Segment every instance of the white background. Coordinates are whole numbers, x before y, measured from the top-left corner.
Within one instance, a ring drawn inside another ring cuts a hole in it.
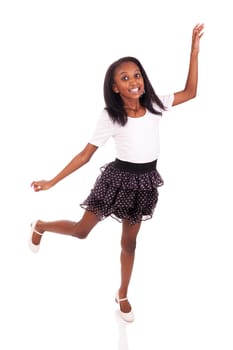
[[[233,324],[232,239],[232,104],[232,19],[229,1],[181,1],[165,0],[158,2],[146,0],[52,1],[20,1],[2,0],[0,6],[0,87],[1,139],[1,212],[0,257],[1,268],[0,311],[1,327],[0,348],[6,350],[29,348],[34,349],[101,349],[204,350],[208,349],[229,350],[233,348],[232,329]],[[114,149],[111,140],[97,152],[89,164],[47,192],[34,193],[30,187],[32,180],[49,179],[58,173],[87,143],[103,106],[103,81],[106,70],[111,63],[122,56],[132,55],[140,59],[158,94],[176,92],[184,87],[188,66],[192,30],[195,24],[204,22],[206,29],[202,39],[199,63],[199,86],[197,99],[178,106],[164,116],[161,126],[161,154],[158,166],[166,184],[160,189],[160,200],[153,219],[144,223],[138,239],[136,261],[129,294],[136,318],[135,323],[126,327],[115,321],[114,295],[119,283],[120,224],[110,218],[99,224],[86,241],[49,233],[44,236],[40,252],[34,256],[29,250],[27,244],[31,221],[38,218],[46,220],[65,219],[78,220],[83,213],[79,204],[88,194],[101,166],[114,158]]]

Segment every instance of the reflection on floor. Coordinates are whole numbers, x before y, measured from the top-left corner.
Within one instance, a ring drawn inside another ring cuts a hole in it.
[[[127,327],[131,325],[131,324],[126,323],[121,317],[119,313],[119,310],[116,310],[115,314],[115,318],[118,325],[119,335],[118,346],[118,350],[129,350],[128,340],[127,331]]]

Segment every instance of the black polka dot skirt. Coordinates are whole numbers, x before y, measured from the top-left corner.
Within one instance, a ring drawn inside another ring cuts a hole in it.
[[[157,161],[142,164],[126,162],[116,159],[116,160],[102,167],[101,172],[96,181],[94,186],[89,195],[81,205],[81,207],[96,214],[100,221],[107,217],[111,216],[121,222],[123,218],[129,220],[131,224],[135,224],[144,220],[151,219],[158,200],[158,187],[163,185],[163,181],[156,168]]]

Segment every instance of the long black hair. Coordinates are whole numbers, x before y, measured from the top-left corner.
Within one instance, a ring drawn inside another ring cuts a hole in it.
[[[153,114],[161,115],[162,113],[158,111],[153,107],[153,103],[156,103],[162,110],[166,110],[165,109],[164,105],[156,94],[152,86],[142,65],[138,59],[129,56],[121,58],[111,64],[108,69],[105,76],[104,83],[104,99],[106,104],[105,108],[108,112],[110,117],[113,121],[118,123],[123,126],[127,123],[127,115],[124,108],[122,99],[119,94],[114,92],[112,87],[114,83],[114,76],[116,68],[121,64],[125,62],[131,62],[135,63],[138,67],[142,75],[144,82],[144,88],[145,92],[140,98],[140,104],[149,110]]]

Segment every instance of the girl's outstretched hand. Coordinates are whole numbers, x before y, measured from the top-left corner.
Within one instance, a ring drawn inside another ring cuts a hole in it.
[[[203,35],[204,24],[198,24],[193,28],[192,37],[192,52],[196,51],[199,52],[200,44],[200,40]]]
[[[52,186],[51,181],[42,180],[40,181],[33,181],[31,184],[31,186],[34,190],[36,192],[43,190],[47,190],[51,188]]]

